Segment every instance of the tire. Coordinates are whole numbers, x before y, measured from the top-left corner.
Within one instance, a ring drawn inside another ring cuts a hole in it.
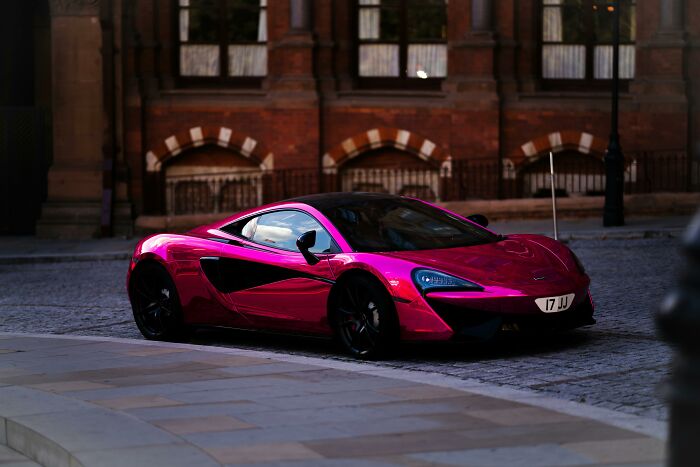
[[[387,356],[398,344],[399,330],[398,321],[393,303],[387,291],[377,281],[365,276],[355,276],[340,285],[332,301],[330,309],[330,320],[337,340],[352,355],[361,359],[377,359]]]
[[[185,340],[188,336],[188,330],[183,321],[183,316],[180,302],[176,287],[171,277],[163,267],[156,263],[145,263],[135,270],[131,280],[130,288],[131,292],[131,302],[134,319],[139,330],[146,339],[153,340],[179,342]]]

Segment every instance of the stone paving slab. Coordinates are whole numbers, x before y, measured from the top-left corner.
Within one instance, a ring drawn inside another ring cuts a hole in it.
[[[3,445],[0,445],[0,466],[5,467],[39,467],[40,464],[38,464],[16,451]]]
[[[335,363],[319,359],[283,357],[254,351],[112,339],[0,334],[0,368],[13,368],[20,373],[0,373],[0,429],[0,442],[13,450],[0,450],[0,465],[97,466],[205,466],[212,465],[347,466],[498,465],[529,466],[638,464],[659,466],[664,460],[664,440],[644,434],[649,429],[628,429],[613,425],[598,411],[590,411],[594,419],[507,399],[483,385],[430,381],[375,367],[362,363]],[[85,360],[97,366],[93,371],[85,365]],[[166,380],[157,384],[158,375]]]
[[[32,236],[4,236],[0,241],[0,264],[46,263],[68,261],[90,261],[128,259],[133,251],[134,246],[138,242],[137,238],[125,238],[83,239],[77,240],[40,238]]]

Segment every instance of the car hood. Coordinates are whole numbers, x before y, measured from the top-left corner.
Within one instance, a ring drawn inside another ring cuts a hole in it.
[[[552,244],[552,239],[533,235],[513,235],[497,242],[472,246],[432,250],[385,252],[379,254],[413,262],[417,265],[435,269],[487,286],[520,286],[533,285],[543,280],[550,284],[568,280],[569,276],[574,273],[557,255],[556,251],[566,247]]]

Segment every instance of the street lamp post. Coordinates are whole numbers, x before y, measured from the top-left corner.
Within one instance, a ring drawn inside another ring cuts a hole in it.
[[[611,3],[613,18],[612,97],[611,128],[609,143],[604,159],[605,163],[606,176],[605,199],[603,222],[603,226],[619,226],[624,225],[624,201],[623,197],[624,189],[624,158],[619,140],[618,127],[619,76],[619,47],[620,37],[619,28],[620,8],[618,0],[613,0]]]

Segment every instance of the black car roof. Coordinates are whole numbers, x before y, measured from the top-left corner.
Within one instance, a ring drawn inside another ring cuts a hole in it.
[[[344,205],[360,201],[396,199],[403,199],[403,197],[395,195],[379,193],[361,192],[335,192],[331,193],[322,193],[302,196],[286,200],[289,202],[296,202],[309,205],[316,209],[323,211],[326,209]]]

